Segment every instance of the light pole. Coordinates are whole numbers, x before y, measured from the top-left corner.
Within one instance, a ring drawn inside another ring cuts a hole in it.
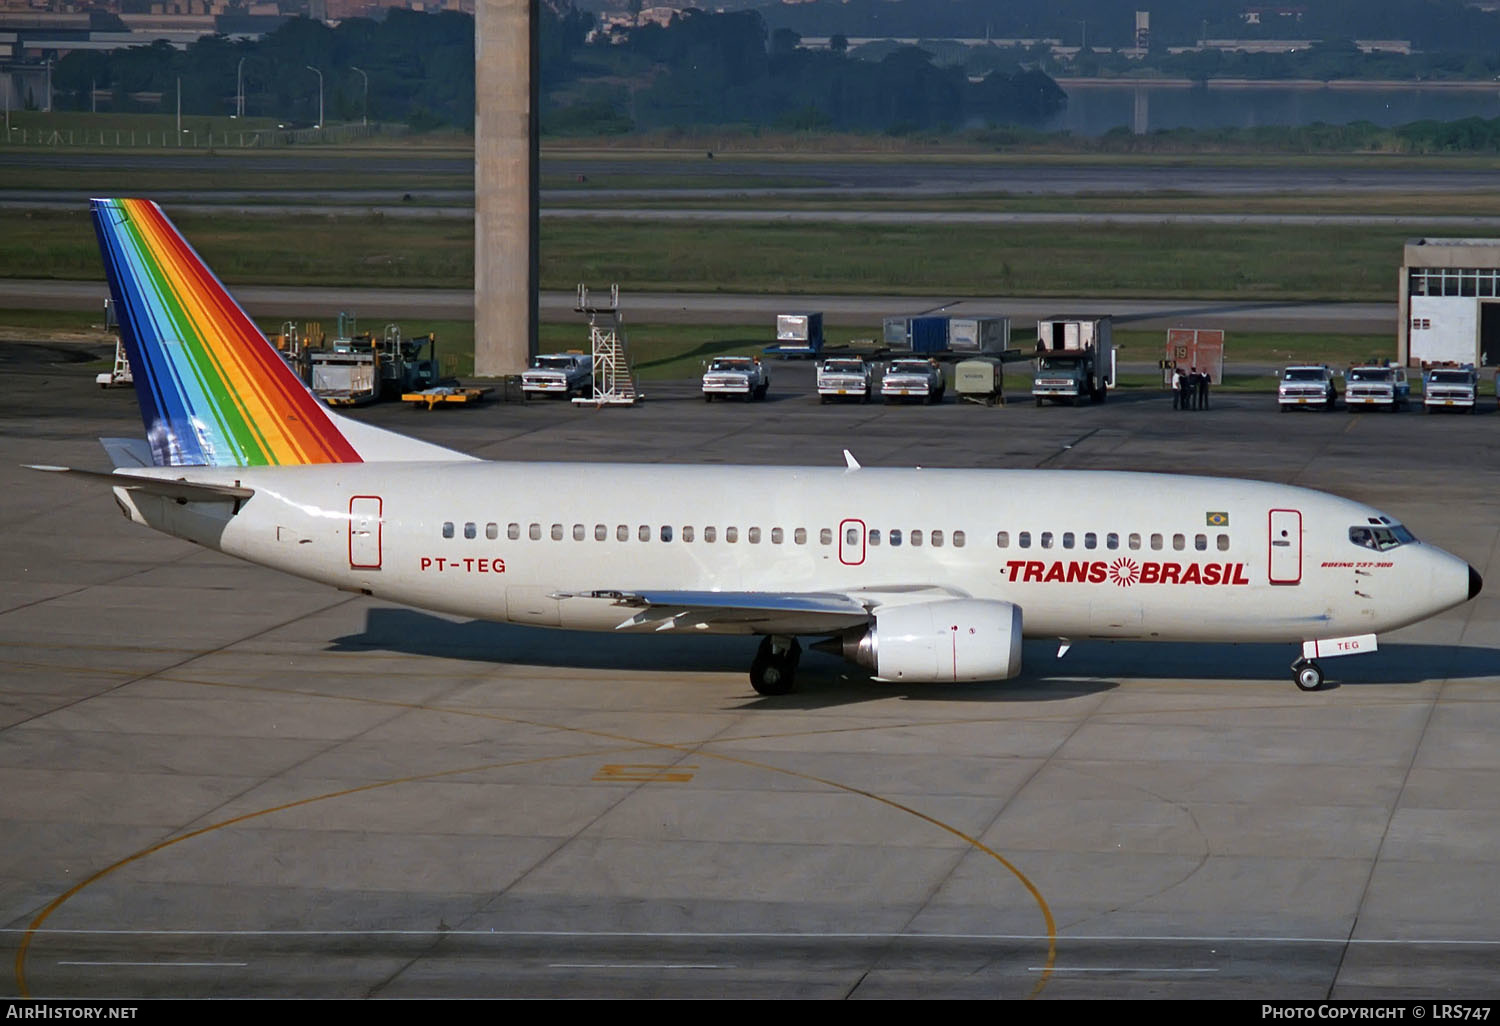
[[[236,116],[242,120],[244,116],[243,66],[246,57],[242,56],[239,60],[237,68],[237,97]]]
[[[322,129],[324,120],[323,89],[323,76],[320,70],[312,66],[306,66],[307,70],[311,70],[318,76],[319,82],[319,114],[317,128]]]
[[[351,70],[361,75],[363,83],[362,112],[362,124],[368,126],[368,75],[360,69],[356,67],[351,66]]]

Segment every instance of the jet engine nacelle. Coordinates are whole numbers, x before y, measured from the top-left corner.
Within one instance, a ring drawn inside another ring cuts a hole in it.
[[[942,682],[1008,679],[1017,675],[1021,669],[1022,609],[1010,602],[975,600],[951,600],[890,607],[877,612],[874,623],[862,633],[846,638],[841,649],[846,658],[874,671],[876,678],[889,681]]]

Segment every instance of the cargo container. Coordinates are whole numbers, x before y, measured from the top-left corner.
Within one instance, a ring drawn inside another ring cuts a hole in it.
[[[776,344],[766,348],[765,354],[782,357],[814,357],[820,352],[824,344],[823,325],[823,316],[820,312],[778,314],[776,321]]]
[[[945,316],[920,316],[910,318],[910,348],[914,353],[935,353],[945,351],[948,345],[949,318]]]
[[[953,317],[949,319],[948,348],[954,352],[969,353],[999,353],[1009,348],[1011,332],[1010,318],[999,316],[980,317]]]

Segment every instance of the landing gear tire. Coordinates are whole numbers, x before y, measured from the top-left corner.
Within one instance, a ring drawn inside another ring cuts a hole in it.
[[[751,685],[757,693],[767,696],[776,696],[791,693],[795,688],[796,669],[800,660],[801,648],[795,638],[767,637],[762,641],[751,665],[749,675]]]
[[[1317,691],[1323,686],[1325,678],[1322,670],[1317,662],[1307,659],[1300,659],[1292,664],[1293,680],[1298,689],[1306,692]]]

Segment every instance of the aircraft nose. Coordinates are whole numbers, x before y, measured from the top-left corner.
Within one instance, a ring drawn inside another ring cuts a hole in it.
[[[1483,580],[1480,574],[1470,565],[1468,569],[1468,577],[1469,583],[1468,594],[1468,598],[1472,600],[1481,592],[1483,585]]]

